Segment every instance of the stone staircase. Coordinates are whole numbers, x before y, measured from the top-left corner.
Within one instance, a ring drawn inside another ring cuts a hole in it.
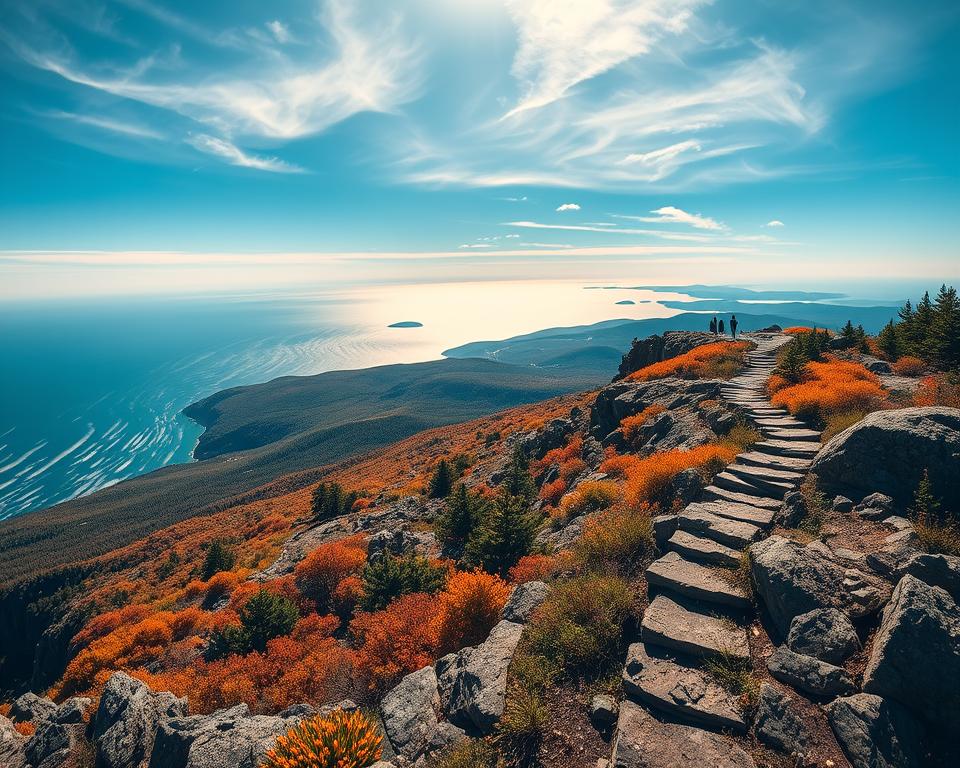
[[[746,370],[723,386],[721,397],[742,409],[764,438],[739,455],[703,492],[701,500],[690,504],[677,516],[677,527],[666,543],[666,552],[645,571],[651,600],[642,620],[640,642],[631,645],[623,672],[623,685],[628,697],[647,708],[689,724],[710,729],[744,732],[748,727],[734,694],[727,691],[704,668],[705,660],[720,658],[726,663],[748,662],[750,658],[747,626],[753,611],[751,599],[729,575],[740,563],[743,549],[766,535],[785,494],[798,486],[820,447],[819,433],[770,403],[764,386],[776,363],[776,351],[790,339],[780,333],[750,337],[758,346],[748,354]]]

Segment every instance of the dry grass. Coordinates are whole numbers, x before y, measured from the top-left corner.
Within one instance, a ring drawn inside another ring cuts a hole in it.
[[[836,413],[828,417],[821,435],[821,442],[825,443],[848,428],[860,422],[868,414],[864,411],[860,410],[853,410]]]
[[[932,522],[928,522],[922,518],[914,520],[914,527],[922,550],[932,554],[940,554],[960,556],[960,527],[954,524]]]
[[[739,698],[739,702],[744,711],[752,711],[756,706],[759,695],[760,681],[754,674],[749,661],[740,658],[726,651],[720,653],[705,660],[704,669],[725,689]]]

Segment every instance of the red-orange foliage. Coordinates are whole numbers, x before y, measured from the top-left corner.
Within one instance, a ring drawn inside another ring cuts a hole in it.
[[[751,348],[750,342],[717,342],[699,346],[684,354],[645,367],[631,374],[628,379],[641,381],[672,376],[682,378],[731,378],[744,365],[746,351]]]
[[[515,584],[520,584],[532,581],[546,580],[554,575],[557,562],[556,556],[535,554],[523,556],[509,571],[510,581]]]
[[[791,326],[783,330],[784,333],[794,335],[807,333],[812,332],[813,329],[811,327],[801,326]]]
[[[914,404],[918,406],[943,406],[955,408],[960,408],[960,383],[953,382],[944,374],[927,376],[923,378],[913,396]]]
[[[324,612],[330,610],[332,598],[338,587],[344,580],[359,573],[366,561],[366,544],[362,535],[356,535],[346,539],[322,545],[310,553],[296,568],[294,578],[297,587],[302,594],[314,601],[317,611]]]
[[[278,737],[274,746],[264,757],[261,768],[364,768],[378,761],[382,753],[380,728],[360,711],[349,712],[339,709],[328,715],[319,715],[302,721],[292,728],[285,734]]]
[[[557,479],[542,486],[539,493],[539,498],[543,500],[547,505],[553,506],[557,505],[567,489],[567,483],[562,477],[558,477]]]
[[[620,423],[620,429],[624,438],[629,444],[633,444],[637,438],[640,430],[648,421],[666,410],[666,408],[662,405],[655,403],[645,408],[640,412],[634,415],[623,418]]]
[[[35,733],[36,727],[33,722],[14,722],[14,728],[21,736],[30,737]]]
[[[466,646],[475,645],[483,641],[497,622],[510,593],[507,583],[497,576],[478,570],[471,572],[458,572],[449,579],[446,589],[439,596],[438,628],[437,633],[440,653],[452,652]]]
[[[350,630],[357,643],[356,659],[358,672],[372,692],[382,693],[394,686],[405,674],[419,669],[435,660],[438,646],[438,630],[439,600],[433,596],[418,593],[403,596],[394,601],[384,610],[371,613],[361,612],[350,622]]]
[[[877,376],[858,363],[836,360],[824,362],[811,362],[806,365],[803,382],[781,388],[773,393],[771,400],[774,405],[786,408],[790,413],[812,420],[821,420],[830,414],[848,411],[860,411],[867,412],[878,409],[888,397],[888,392],[881,387]]]
[[[925,371],[927,367],[925,363],[919,358],[911,356],[903,356],[891,365],[892,371],[898,375],[913,377],[921,376]]]
[[[212,603],[222,597],[231,593],[240,584],[240,579],[239,575],[231,571],[222,571],[213,575],[206,583],[206,590],[205,599],[208,603]]]
[[[153,611],[146,605],[130,605],[119,609],[103,613],[90,619],[81,631],[74,636],[71,643],[74,647],[81,648],[85,647],[95,640],[108,634],[122,625],[129,625],[140,621]]]

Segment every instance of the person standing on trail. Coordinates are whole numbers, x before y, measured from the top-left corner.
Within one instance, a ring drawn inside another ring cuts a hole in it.
[[[732,315],[730,321],[730,325],[732,336],[735,341],[736,338],[737,329],[738,325],[738,322],[735,315]]]
[[[719,322],[718,326],[718,330],[720,335],[725,335],[725,325],[723,319],[720,319]]]
[[[710,321],[709,325],[709,329],[711,333],[712,333],[716,336],[717,332],[718,324],[717,318],[714,316]]]

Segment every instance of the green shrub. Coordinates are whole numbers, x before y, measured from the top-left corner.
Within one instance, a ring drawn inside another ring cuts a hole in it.
[[[486,741],[478,739],[467,739],[453,745],[442,753],[436,763],[436,768],[494,768],[497,764],[497,753],[494,747]]]
[[[521,496],[504,494],[500,494],[494,503],[486,506],[481,520],[471,535],[467,545],[464,560],[466,565],[480,567],[488,572],[507,577],[510,568],[523,556],[530,553],[541,519],[541,514],[530,511],[528,500]]]
[[[434,521],[434,530],[438,540],[445,547],[458,550],[465,546],[475,528],[484,517],[488,503],[482,496],[469,491],[463,483],[458,483],[447,498],[443,507],[438,513]]]
[[[589,570],[600,570],[632,572],[634,566],[642,562],[645,556],[653,551],[654,546],[652,517],[646,507],[637,508],[618,506],[602,512],[585,522],[580,538],[574,544],[574,555],[582,566]]]
[[[429,498],[446,498],[451,492],[455,478],[454,470],[446,459],[441,459],[436,465],[429,483],[428,494]]]
[[[446,580],[446,570],[441,566],[432,565],[426,558],[413,555],[401,557],[387,554],[365,567],[362,574],[363,592],[360,604],[364,611],[374,611],[381,610],[398,597],[413,593],[435,593],[442,589]]]
[[[537,751],[550,722],[550,712],[539,693],[530,691],[520,686],[513,686],[508,692],[503,713],[497,725],[497,739],[502,751],[513,758],[519,765],[530,764]]]
[[[207,550],[201,574],[201,578],[205,581],[209,579],[218,572],[231,570],[234,566],[236,562],[236,556],[234,551],[228,547],[226,542],[222,539],[217,539],[211,543]]]
[[[339,483],[324,483],[319,484],[312,494],[311,505],[311,511],[316,521],[323,521],[342,516],[350,512],[360,494],[355,491],[346,492]]]
[[[296,605],[285,597],[260,589],[239,611],[240,625],[228,625],[223,630],[213,633],[206,653],[207,659],[217,659],[233,654],[246,654],[254,651],[263,653],[270,639],[290,634],[299,617]]]
[[[629,582],[618,577],[591,575],[572,579],[555,587],[528,625],[529,649],[532,654],[543,656],[567,674],[595,677],[605,673],[613,666],[621,662],[624,625],[633,612],[635,596]]]

